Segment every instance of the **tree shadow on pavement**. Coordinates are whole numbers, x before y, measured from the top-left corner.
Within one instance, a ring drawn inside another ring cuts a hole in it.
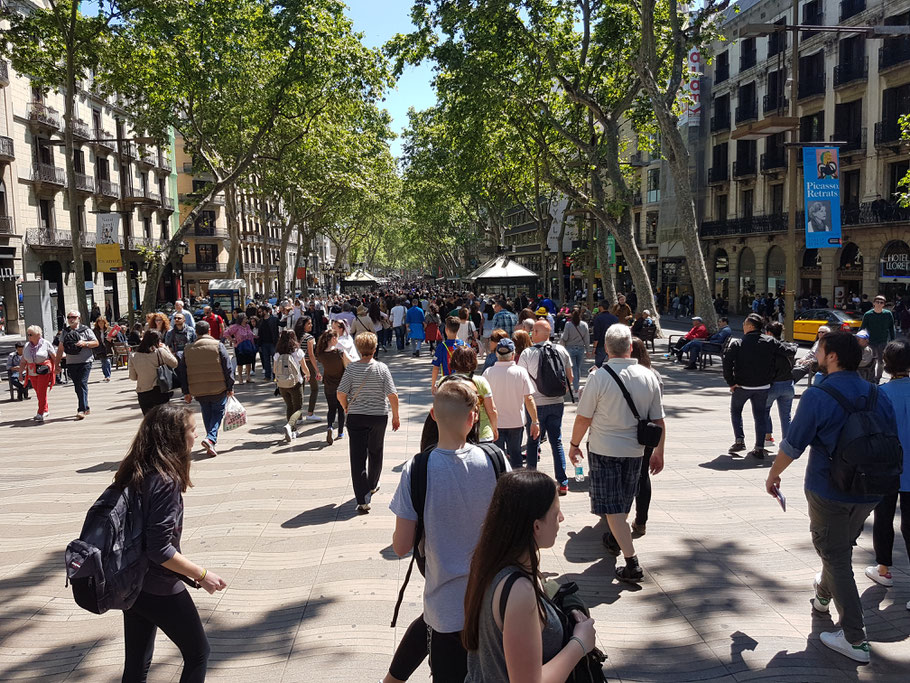
[[[291,529],[349,520],[358,516],[356,509],[356,500],[352,499],[340,505],[327,504],[301,513],[281,524],[282,528]]]

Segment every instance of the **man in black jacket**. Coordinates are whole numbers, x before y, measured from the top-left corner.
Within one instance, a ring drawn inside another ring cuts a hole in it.
[[[774,378],[776,358],[782,351],[780,344],[776,339],[761,333],[763,322],[761,315],[752,313],[743,322],[744,339],[730,339],[723,356],[724,379],[731,388],[731,419],[736,442],[728,449],[731,455],[746,450],[742,414],[743,408],[747,402],[751,402],[755,431],[755,448],[748,454],[760,459],[765,458],[764,441],[766,422],[766,401]]]

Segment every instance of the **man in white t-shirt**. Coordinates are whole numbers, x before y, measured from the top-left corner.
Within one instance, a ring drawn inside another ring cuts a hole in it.
[[[632,340],[630,327],[622,322],[609,327],[605,335],[605,345],[609,358],[608,362],[589,376],[583,395],[579,402],[570,445],[570,457],[574,463],[582,462],[584,457],[580,448],[581,441],[590,428],[588,444],[590,476],[589,491],[593,514],[605,515],[611,534],[604,534],[604,543],[612,554],[618,556],[621,552],[626,562],[625,566],[616,568],[616,575],[621,581],[642,581],[643,572],[638,563],[627,518],[639,486],[644,448],[637,440],[638,423],[619,386],[607,367],[618,376],[630,395],[640,417],[651,421],[663,428],[661,441],[650,457],[650,472],[655,475],[663,469],[664,445],[666,434],[660,389],[656,375],[631,357]]]
[[[539,391],[539,387],[535,386],[533,396],[540,424],[540,432],[546,434],[553,454],[555,475],[559,488],[559,495],[566,495],[568,488],[568,479],[565,469],[565,455],[561,439],[561,428],[564,411],[564,395],[554,396],[546,396]],[[562,362],[568,387],[572,385],[573,371],[571,358],[563,346],[550,343],[551,326],[547,320],[539,320],[534,324],[531,336],[532,346],[522,352],[518,362],[519,366],[525,368],[536,385],[540,360],[540,353],[543,347],[553,347]],[[539,452],[539,438],[532,437],[528,440],[527,453],[527,466],[536,470]]]
[[[407,309],[399,299],[397,303],[390,311],[390,316],[393,328],[396,338],[396,346],[399,351],[404,350],[405,338],[405,321]]]
[[[533,395],[536,388],[526,369],[514,363],[514,342],[507,338],[499,340],[495,350],[497,361],[483,373],[491,388],[497,414],[497,424],[499,436],[495,444],[505,451],[513,468],[521,468],[523,459],[521,449],[521,443],[526,421],[526,414],[531,416],[531,437],[535,439],[539,438],[539,426],[536,406]]]

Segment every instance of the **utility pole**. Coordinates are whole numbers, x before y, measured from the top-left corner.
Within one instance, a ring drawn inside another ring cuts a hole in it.
[[[788,218],[785,269],[785,278],[786,284],[784,296],[784,336],[787,341],[794,341],[795,294],[798,274],[797,255],[799,249],[797,241],[797,194],[799,190],[798,164],[799,146],[793,143],[798,142],[800,132],[797,127],[791,134],[791,143],[788,148]],[[799,30],[792,30],[791,65],[790,116],[794,119],[798,119],[798,109],[797,105],[799,73]],[[794,26],[799,25],[799,0],[792,0],[792,22]]]

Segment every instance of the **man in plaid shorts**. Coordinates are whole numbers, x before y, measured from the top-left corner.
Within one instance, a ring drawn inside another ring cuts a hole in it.
[[[615,568],[618,580],[636,582],[644,578],[634,549],[631,531],[627,518],[638,489],[645,446],[638,444],[637,421],[610,369],[617,375],[628,392],[641,418],[648,419],[664,429],[661,441],[650,457],[650,472],[655,475],[663,469],[664,447],[666,433],[660,389],[656,375],[631,357],[632,339],[629,326],[620,322],[609,327],[605,335],[605,348],[609,358],[608,362],[589,376],[584,392],[579,402],[571,440],[569,456],[576,464],[585,458],[579,446],[589,428],[588,451],[592,513],[605,516],[611,533],[604,534],[604,542],[611,554],[624,556],[625,566]]]

